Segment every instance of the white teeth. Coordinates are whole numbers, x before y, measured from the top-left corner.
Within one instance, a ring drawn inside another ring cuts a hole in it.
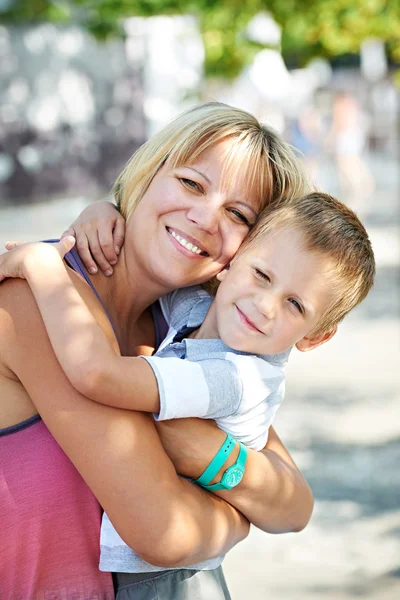
[[[170,232],[173,237],[184,247],[188,250],[196,254],[200,254],[202,251],[199,247],[191,243],[184,238],[175,233],[171,228]]]

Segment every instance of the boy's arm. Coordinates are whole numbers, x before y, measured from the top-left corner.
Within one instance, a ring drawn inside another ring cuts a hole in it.
[[[313,504],[313,498],[310,488],[277,435],[271,428],[267,445],[262,452],[249,451],[245,476],[239,486],[228,492],[216,492],[222,497],[226,496],[227,500],[245,514],[252,523],[264,530],[273,533],[288,531],[298,531],[305,527],[311,515]],[[180,419],[163,422],[157,425],[163,444],[179,473],[196,478],[204,471],[204,466],[210,463],[225,439],[225,434],[210,421],[194,419]],[[90,483],[97,474],[95,467],[89,460],[81,462],[82,455],[87,456],[89,439],[84,452],[78,443],[79,437],[73,436],[78,454],[69,443],[71,433],[79,435],[76,421],[72,423],[68,418],[69,411],[74,409],[60,396],[56,393],[48,409],[39,387],[36,402],[49,426],[53,423],[52,431],[57,440],[73,460],[84,475],[88,474],[88,481],[110,515],[111,511],[103,500],[101,482],[95,485]],[[34,383],[43,378],[47,382],[47,375],[39,376],[40,370],[35,367]],[[108,435],[114,431],[111,421],[107,421]],[[15,322],[25,322],[25,318],[19,312]],[[93,417],[88,415],[83,429],[88,427]],[[36,333],[31,338],[30,344],[36,348]],[[148,561],[161,565],[160,558],[153,559]],[[103,315],[105,322],[102,327],[110,327],[107,318]],[[97,432],[103,445],[104,432]],[[101,451],[98,456],[101,465],[102,450],[107,446],[101,445]],[[86,288],[86,284],[82,281],[80,286]],[[85,404],[88,413],[92,410]],[[116,514],[122,514],[119,507]],[[99,473],[102,482],[104,477]],[[10,276],[23,276],[14,274]]]
[[[92,274],[98,271],[97,264],[106,276],[111,275],[124,241],[125,233],[125,220],[112,203],[108,202],[94,202],[88,206],[62,235],[62,238],[68,235],[76,237],[76,248],[87,270]]]
[[[27,280],[37,303],[54,351],[61,366],[70,382],[80,393],[97,402],[111,406],[149,412],[158,412],[160,406],[156,379],[150,366],[142,358],[120,357],[116,341],[112,344],[75,287],[61,258],[72,248],[73,240],[65,238],[58,243],[54,244],[34,243],[20,246],[2,257],[2,266],[8,276],[16,275],[19,268],[19,275]]]
[[[65,377],[53,353],[33,297],[25,282],[13,281],[0,285],[0,362],[4,359],[9,369],[16,375],[36,406],[51,433],[75,465],[106,511],[121,537],[148,562],[168,567],[195,563],[225,553],[248,534],[248,523],[233,507],[185,480],[178,478],[171,462],[163,451],[151,418],[141,413],[101,406],[79,395]],[[109,327],[108,320],[93,294],[79,277],[71,273],[80,292],[105,328]]]

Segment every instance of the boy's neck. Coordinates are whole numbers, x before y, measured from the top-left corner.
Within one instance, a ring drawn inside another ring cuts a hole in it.
[[[198,329],[190,333],[187,337],[195,339],[218,339],[220,338],[217,321],[217,317],[215,308],[215,299],[210,306],[203,322]]]

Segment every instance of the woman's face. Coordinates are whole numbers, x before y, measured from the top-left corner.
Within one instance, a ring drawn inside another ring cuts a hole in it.
[[[251,190],[246,181],[246,173],[240,172],[240,164],[233,178],[232,169],[229,183],[224,182],[221,176],[226,158],[232,142],[226,139],[203,152],[195,162],[179,167],[172,168],[167,162],[155,176],[143,198],[128,221],[125,248],[126,257],[132,252],[141,270],[168,290],[205,282],[222,270],[231,260],[256,219],[259,209],[259,200],[255,186]]]

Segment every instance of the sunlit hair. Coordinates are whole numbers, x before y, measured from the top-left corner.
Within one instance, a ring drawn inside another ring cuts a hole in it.
[[[287,143],[270,127],[260,124],[255,117],[240,109],[216,102],[210,102],[189,110],[179,116],[139,148],[128,162],[116,181],[113,192],[118,206],[124,217],[128,219],[142,198],[154,177],[165,162],[173,168],[192,164],[203,152],[219,142],[230,138],[234,142],[225,163],[222,175],[227,183],[237,176],[238,169],[245,174],[248,185],[255,184],[260,210],[267,205],[294,198],[307,192],[309,187],[299,161]]]
[[[243,243],[234,259],[240,260],[240,256],[256,244],[261,244],[266,236],[270,237],[284,229],[296,229],[304,237],[304,249],[327,258],[327,283],[334,292],[334,299],[312,333],[317,334],[328,332],[343,319],[346,314],[366,297],[374,283],[375,269],[374,253],[366,230],[354,212],[330,195],[318,192],[314,192],[299,198],[288,204],[264,210],[253,229]],[[295,255],[292,261],[296,261]]]

